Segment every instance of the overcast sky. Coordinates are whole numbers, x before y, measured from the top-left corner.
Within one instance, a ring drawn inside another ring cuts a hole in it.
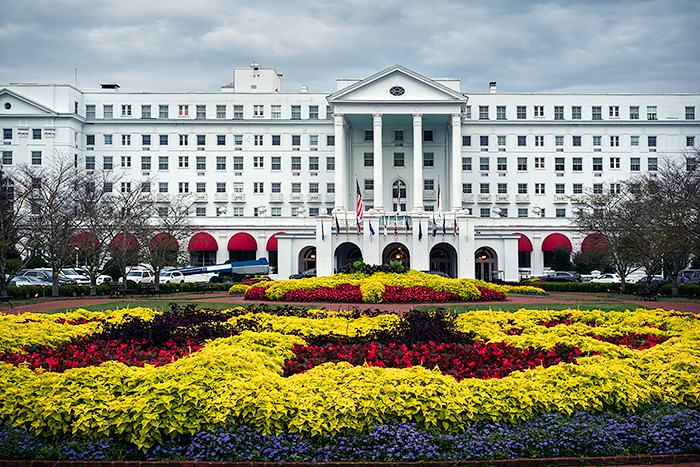
[[[397,63],[428,77],[460,77],[462,92],[487,92],[489,81],[497,81],[500,92],[700,92],[700,0],[613,0],[563,1],[493,0],[480,2],[452,0],[201,0],[197,1],[169,0],[3,0],[0,19],[0,83],[25,82],[76,84],[82,88],[96,88],[103,82],[117,82],[124,91],[215,91],[232,80],[233,67],[246,67],[254,61],[265,67],[273,67],[283,74],[282,91],[296,92],[304,84],[313,92],[334,92],[336,77],[366,77]]]

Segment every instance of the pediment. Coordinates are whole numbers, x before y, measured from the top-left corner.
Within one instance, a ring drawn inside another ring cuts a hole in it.
[[[465,103],[467,99],[463,94],[436,81],[418,74],[399,65],[396,65],[337,91],[327,98],[330,103],[352,102],[359,103],[375,102],[392,103],[418,103],[422,102],[441,103]]]
[[[57,112],[28,98],[5,88],[0,89],[0,115],[5,116],[56,116]]]

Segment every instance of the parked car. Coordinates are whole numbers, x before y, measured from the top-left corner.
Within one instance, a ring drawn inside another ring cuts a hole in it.
[[[18,276],[10,280],[8,285],[11,287],[30,286],[52,286],[52,282],[50,282],[40,278],[31,276]]]
[[[159,277],[160,283],[185,283],[185,276],[179,271],[171,270],[169,271],[161,271]]]
[[[621,283],[622,281],[621,276],[617,274],[604,274],[594,279],[593,278],[591,282],[602,283]]]
[[[113,281],[113,279],[111,276],[102,274],[103,275],[99,275],[96,279],[96,285],[99,285],[105,282],[107,282],[108,283]]]
[[[688,269],[678,272],[678,283],[681,284],[696,284],[696,285],[700,284],[700,269]]]
[[[653,275],[651,279],[651,283],[658,283],[656,284],[668,282],[667,281],[663,276],[659,275]],[[647,283],[647,278],[646,276],[642,278],[640,278],[637,282],[637,284],[642,284]]]
[[[76,281],[80,285],[90,285],[90,280],[88,276],[74,269],[62,269],[60,273],[67,277]]]
[[[450,277],[447,273],[443,271],[433,270],[427,270],[423,271],[420,271],[426,274],[436,275],[447,278],[451,278]]]
[[[36,277],[43,280],[53,283],[53,271],[48,268],[39,268],[35,269],[24,269],[19,272],[17,276],[27,276]],[[76,285],[77,283],[75,280],[71,279],[60,273],[59,272],[58,280],[59,286],[66,285]]]
[[[299,274],[293,274],[289,276],[289,279],[299,279],[312,277],[316,277],[316,269],[315,268],[306,270]]]
[[[581,279],[579,273],[564,271],[554,271],[544,276],[540,276],[539,279],[548,282],[581,282]]]
[[[153,273],[147,270],[137,269],[139,270],[132,270],[127,273],[126,280],[129,281],[133,281],[137,283],[154,283],[155,277]]]

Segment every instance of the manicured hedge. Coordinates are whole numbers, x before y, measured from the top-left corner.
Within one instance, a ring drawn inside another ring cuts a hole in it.
[[[611,292],[616,293],[620,291],[621,284],[610,283],[580,282],[565,282],[559,283],[535,282],[532,284],[549,292],[580,292],[584,293],[607,292]],[[686,284],[680,284],[678,288],[679,294],[683,296],[696,297],[700,297],[700,285]],[[641,284],[635,283],[626,283],[626,293],[635,293],[639,291],[643,291],[646,286],[645,282]],[[658,294],[662,296],[670,296],[672,292],[672,285],[668,283],[660,284],[657,290]]]

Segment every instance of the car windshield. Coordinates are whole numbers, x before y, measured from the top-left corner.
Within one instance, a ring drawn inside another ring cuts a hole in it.
[[[142,276],[142,272],[138,271],[132,271],[127,274],[127,276],[133,276],[140,277]]]
[[[80,275],[75,270],[71,269],[63,269],[61,272],[65,275]]]

